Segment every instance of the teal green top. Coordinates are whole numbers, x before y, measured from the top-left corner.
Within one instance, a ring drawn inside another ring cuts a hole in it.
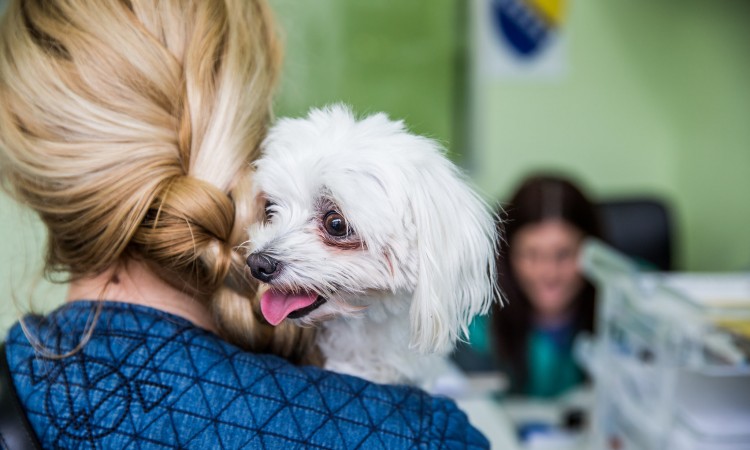
[[[527,353],[528,369],[528,378],[525,384],[525,392],[528,396],[547,398],[557,396],[574,387],[582,381],[582,375],[574,360],[572,352],[572,328],[568,326],[563,329],[555,330],[535,329],[529,337]]]
[[[514,391],[533,397],[544,398],[553,398],[580,384],[583,380],[583,376],[573,357],[572,346],[574,335],[573,324],[564,324],[558,327],[550,328],[535,327],[528,339],[527,356],[527,372],[528,376],[526,380],[513,380]],[[475,317],[469,328],[470,344],[471,351],[481,358],[493,359],[494,355],[489,338],[490,334],[490,319],[486,316]],[[501,370],[507,367],[507,362],[497,361],[497,367]]]

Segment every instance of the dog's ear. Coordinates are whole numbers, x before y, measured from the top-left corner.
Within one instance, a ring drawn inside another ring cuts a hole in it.
[[[422,352],[445,352],[451,350],[456,341],[468,335],[468,325],[476,315],[487,313],[494,298],[500,299],[496,286],[495,257],[499,238],[494,214],[470,187],[457,167],[447,160],[436,143],[424,138],[421,144],[431,146],[429,156],[410,182],[410,206],[417,232],[418,278],[410,313],[411,329],[411,346]]]

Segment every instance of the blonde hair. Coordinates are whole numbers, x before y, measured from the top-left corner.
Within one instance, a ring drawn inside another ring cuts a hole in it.
[[[257,286],[244,273],[244,261],[238,250],[256,208],[250,197],[250,162],[256,158],[269,121],[272,95],[280,64],[280,50],[267,4],[262,0],[102,0],[83,2],[30,0],[10,2],[0,25],[0,170],[4,188],[38,213],[49,231],[45,269],[48,274],[66,272],[71,280],[105,271],[132,258],[146,262],[162,279],[211,306],[226,337],[255,350],[270,350],[288,357],[307,351],[300,331],[287,328],[276,334],[256,320],[253,304]]]

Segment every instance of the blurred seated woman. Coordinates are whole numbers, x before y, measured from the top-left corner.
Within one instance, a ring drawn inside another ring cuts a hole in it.
[[[594,206],[573,183],[561,177],[544,175],[527,178],[506,206],[506,214],[504,218],[505,240],[498,265],[500,286],[508,301],[503,307],[495,306],[492,316],[496,352],[502,369],[510,376],[511,392],[537,397],[554,397],[581,383],[585,378],[573,359],[572,346],[576,333],[593,329],[595,292],[593,286],[582,277],[577,262],[581,244],[586,236],[599,236],[598,218]]]

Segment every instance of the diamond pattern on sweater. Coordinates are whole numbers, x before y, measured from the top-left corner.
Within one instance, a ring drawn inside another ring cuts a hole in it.
[[[341,448],[488,448],[487,442],[450,400],[435,398],[410,387],[376,385],[363,380],[310,367],[296,367],[277,357],[247,353],[178,317],[146,307],[102,301],[100,317],[89,342],[81,350],[66,358],[46,358],[36,351],[18,324],[10,331],[7,341],[7,353],[17,390],[31,422],[45,448],[201,448]],[[31,336],[53,354],[62,354],[76,347],[95,313],[96,302],[72,302],[46,317],[32,316],[25,318]]]

